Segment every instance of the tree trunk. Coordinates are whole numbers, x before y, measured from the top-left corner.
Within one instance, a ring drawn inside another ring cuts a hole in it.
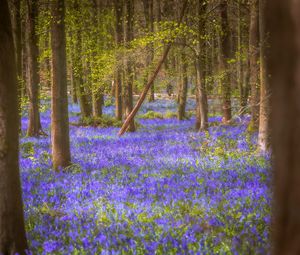
[[[80,29],[79,28],[76,32],[75,46],[74,53],[74,64],[76,68],[76,72],[74,74],[74,86],[77,88],[76,93],[78,97],[80,106],[81,113],[81,117],[83,118],[87,118],[91,116],[92,114],[92,109],[88,96],[88,94],[84,85],[85,85],[83,77],[83,73],[82,52],[82,37]],[[79,4],[78,0],[75,0],[74,5],[74,9],[76,12],[76,23],[79,24],[81,23],[79,15],[80,13]]]
[[[134,79],[133,75],[132,60],[130,56],[127,57],[126,66],[126,78],[125,95],[125,120],[131,112],[133,108],[133,83]],[[126,30],[125,39],[126,45],[130,45],[129,44],[133,39],[133,4],[132,0],[126,0]],[[128,130],[128,131],[133,132],[135,131],[135,127],[134,120],[132,120],[129,125]]]
[[[148,32],[153,33],[154,31],[154,23],[153,4],[153,0],[143,0],[144,12],[145,19],[146,21],[146,25]],[[148,50],[149,51],[146,58],[146,65],[148,69],[150,68],[147,72],[145,80],[147,81],[149,78],[150,73],[152,72],[152,68],[154,56],[154,47],[153,43],[150,43]],[[155,90],[154,85],[154,83],[151,87],[149,97],[149,102],[151,102],[155,100],[154,93]]]
[[[38,14],[38,0],[29,1],[31,0],[26,0],[27,10],[27,32],[28,36],[26,44],[27,52],[28,69],[27,84],[27,92],[29,99],[29,120],[27,132],[27,136],[33,136],[38,137],[41,133],[40,134],[41,128],[39,108],[39,88],[40,82],[39,71],[38,56],[39,58],[38,39],[36,33],[36,25]]]
[[[65,5],[64,0],[53,0],[52,5],[52,13],[51,36],[52,58],[52,84],[51,107],[51,118],[52,152],[53,166],[55,170],[66,167],[70,164],[71,160],[70,153],[69,130],[68,113],[67,81],[66,56],[65,21],[64,23],[65,12]]]
[[[15,62],[15,56],[11,24],[7,0],[0,0],[0,54],[1,58],[0,65],[0,177],[0,254],[17,254],[24,255],[27,248],[27,244],[25,232],[23,210],[20,179],[19,168],[19,136],[18,138],[19,126],[15,124],[19,122],[17,95],[17,70]]]
[[[170,50],[172,44],[170,43],[169,42],[158,64],[153,73],[149,79],[139,99],[131,112],[123,124],[118,134],[120,136],[122,136],[126,131],[131,121],[133,121],[134,117],[138,111],[146,97],[147,93],[152,85],[160,70]],[[185,10],[187,6],[188,0],[185,0],[183,4],[183,5],[179,19],[179,26],[184,16]]]
[[[48,57],[45,60],[45,65],[46,79],[46,83],[47,89],[51,90],[51,61],[50,56],[46,56]],[[47,30],[45,38],[45,46],[46,50],[49,50],[50,46],[50,31],[48,32]],[[49,6],[48,7],[49,9]]]
[[[238,23],[237,44],[237,52],[238,50],[237,59],[237,79],[240,97],[239,96],[240,114],[244,113],[247,103],[246,99],[245,98],[245,91],[244,74],[242,56],[242,22],[241,7],[241,3],[239,0],[237,4],[238,11],[238,15],[237,19]]]
[[[116,70],[115,79],[115,98],[116,110],[115,115],[118,120],[122,120],[122,68],[118,66],[117,66]],[[122,1],[116,0],[114,0],[115,13],[116,17],[115,30],[116,28],[116,43],[117,47],[121,45],[122,44],[123,36],[123,26],[122,22],[123,8]],[[117,58],[119,57],[118,55]]]
[[[17,72],[18,92],[18,108],[20,113],[21,113],[21,109],[22,89],[22,53],[21,32],[21,0],[13,0],[13,8],[12,13],[13,13],[12,17],[13,29],[13,33],[15,49],[16,61]],[[21,126],[21,121],[20,124]]]
[[[231,91],[230,76],[228,64],[227,62],[230,58],[230,53],[231,49],[230,44],[230,38],[228,18],[227,9],[227,0],[221,0],[219,7],[219,13],[221,20],[221,32],[218,37],[219,43],[219,70],[222,76],[221,82],[222,96],[222,103],[223,119],[222,119],[224,123],[228,123],[231,119]]]
[[[266,43],[267,37],[266,39],[265,19],[264,15],[265,11],[265,0],[260,0],[259,5],[259,16],[260,50],[260,79],[261,83],[260,92],[260,105],[259,126],[258,143],[258,147],[260,151],[264,152],[268,150],[270,146],[270,105],[270,101],[271,91],[266,68],[266,56],[267,56],[266,52],[267,48]]]
[[[252,128],[256,129],[258,128],[259,108],[259,92],[258,79],[259,69],[258,60],[259,54],[258,25],[258,0],[250,0],[250,20],[249,43],[249,53],[250,75],[251,98],[251,124]]]
[[[79,103],[78,102],[77,91],[75,79],[74,63],[73,51],[73,45],[71,44],[70,48],[71,53],[70,64],[70,82],[71,88],[72,102],[75,104]],[[71,39],[72,41],[72,37],[71,35]]]
[[[201,18],[205,13],[206,9],[206,5],[207,4],[203,5],[201,0],[197,0],[197,11],[199,19],[198,24],[198,41],[197,45],[196,68],[196,97],[197,105],[196,124],[197,122],[199,126],[200,127],[196,126],[196,129],[200,131],[207,130],[208,128],[208,107],[206,90],[205,83],[203,78],[203,74],[201,62],[201,58],[202,54],[205,54],[205,52],[201,47],[202,43],[202,36],[205,29],[205,21]]]
[[[94,88],[93,86],[92,91],[92,113],[94,118],[98,118],[102,116],[103,95],[102,89],[98,87]],[[93,17],[93,21],[97,28],[98,28],[100,24],[99,19],[101,4],[101,1],[93,1],[93,9],[92,13]],[[94,45],[95,49],[100,42],[99,39],[99,36],[97,36],[96,43],[96,45]],[[93,53],[92,57],[95,58],[96,54],[97,53]],[[97,30],[96,30],[97,32],[99,31]]]
[[[186,47],[182,47],[181,52],[181,56],[180,54],[181,59],[180,64],[181,73],[180,78],[180,90],[179,95],[178,114],[178,120],[183,120],[185,117],[185,112],[187,96],[188,77],[187,76],[187,64],[186,53],[184,52],[185,48]]]
[[[299,63],[300,59],[300,2],[291,0],[273,0],[268,1],[264,12],[267,16],[267,21],[266,26],[270,35],[270,45],[271,45],[267,69],[270,74],[270,83],[272,87],[272,141],[274,157],[274,207],[273,211],[274,215],[273,236],[273,255],[281,255],[285,254],[292,255],[300,254],[300,163],[299,159],[300,151],[300,107],[299,103],[300,91],[300,67]]]

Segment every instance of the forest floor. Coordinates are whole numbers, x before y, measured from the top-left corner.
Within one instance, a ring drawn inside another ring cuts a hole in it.
[[[34,138],[22,137],[21,142],[21,152],[20,159],[27,234],[31,251],[35,254],[220,254],[269,254],[269,234],[271,194],[270,155],[258,155],[255,148],[257,134],[247,132],[248,116],[237,119],[232,126],[214,125],[220,121],[221,117],[210,117],[211,126],[208,132],[196,133],[194,129],[195,117],[179,122],[174,116],[176,104],[169,100],[160,100],[143,105],[140,115],[149,111],[160,112],[163,118],[153,118],[148,115],[138,119],[140,128],[134,133],[127,133],[121,138],[117,136],[119,128],[111,127],[106,128],[70,126],[71,148],[73,166],[59,173],[54,172],[51,167],[50,137]],[[44,131],[50,135],[50,110],[45,108],[41,118]],[[70,105],[70,122],[78,121],[79,106]],[[24,134],[27,126],[27,116],[22,117],[22,129]],[[106,114],[113,115],[113,106],[107,106],[104,110]],[[190,100],[188,104],[189,109],[193,109],[195,103]]]

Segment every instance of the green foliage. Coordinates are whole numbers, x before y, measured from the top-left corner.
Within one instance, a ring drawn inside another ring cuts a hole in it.
[[[96,117],[98,118],[93,117],[81,118],[79,125],[84,126],[89,126],[106,127],[120,127],[122,126],[122,122],[118,120],[117,121],[114,117],[107,115],[102,115],[102,117]]]
[[[24,142],[20,144],[20,148],[22,156],[25,158],[29,158],[34,156],[35,151],[34,147],[34,143],[29,141],[25,142]]]
[[[142,119],[154,119],[158,118],[159,119],[163,119],[163,114],[161,113],[150,110],[151,111],[149,111],[144,114],[138,115],[137,118]]]
[[[114,101],[112,98],[108,98],[104,101],[104,105],[105,107],[112,106],[113,106],[115,102]]]
[[[168,119],[171,118],[177,118],[177,113],[176,112],[168,111],[170,110],[166,111],[166,114],[165,112],[164,117]]]

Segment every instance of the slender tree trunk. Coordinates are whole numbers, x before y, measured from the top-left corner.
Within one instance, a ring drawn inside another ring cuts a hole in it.
[[[153,5],[153,0],[143,0],[144,14],[146,22],[146,25],[148,32],[153,33],[154,31],[154,24]],[[148,69],[152,69],[151,67],[153,63],[154,55],[154,46],[151,42],[148,48],[148,55],[146,58],[146,65]],[[149,102],[153,101],[155,100],[154,95],[155,88],[154,87],[154,83],[151,87],[149,97]],[[145,81],[147,81],[152,70],[148,70],[146,74]]]
[[[267,59],[268,63],[267,69],[270,74],[270,83],[272,87],[272,141],[274,157],[274,206],[273,211],[274,215],[273,236],[273,255],[293,255],[300,254],[300,163],[299,159],[300,151],[300,107],[299,103],[300,91],[300,8],[300,2],[291,0],[273,0],[267,2],[265,11],[261,5],[260,11],[267,16],[267,21],[266,26],[270,35],[270,52]]]
[[[183,120],[185,117],[186,104],[187,96],[188,76],[187,78],[187,64],[186,53],[184,52],[185,48],[183,46],[181,52],[180,58],[181,56],[181,71],[180,90],[179,97],[178,112],[178,116],[177,116],[179,120]]]
[[[22,89],[22,49],[21,39],[22,41],[21,34],[21,0],[13,0],[13,9],[12,13],[13,13],[12,17],[13,29],[13,33],[15,49],[16,61],[17,70],[18,92],[18,108],[20,113],[21,113],[21,109]],[[20,124],[21,126],[21,121]]]
[[[197,11],[199,19],[198,24],[198,41],[197,45],[196,68],[196,85],[197,83],[196,89],[197,109],[198,113],[196,115],[197,121],[195,122],[200,124],[198,128],[196,125],[197,130],[203,131],[208,129],[208,107],[206,89],[203,77],[203,73],[202,69],[201,58],[202,54],[206,52],[201,47],[202,43],[202,38],[203,32],[205,29],[205,24],[203,18],[202,20],[202,15],[205,14],[206,9],[206,5],[203,5],[201,0],[197,0]]]
[[[270,102],[271,90],[266,68],[266,58],[267,42],[265,24],[265,19],[264,15],[265,11],[265,0],[260,0],[259,5],[259,19],[260,41],[260,79],[261,83],[260,90],[260,105],[259,126],[258,143],[258,147],[260,151],[264,152],[268,150],[270,146],[270,109],[271,111]]]
[[[51,90],[51,60],[49,55],[45,60],[45,64],[46,80],[46,85],[49,90]],[[49,50],[50,46],[50,32],[47,32],[45,38],[45,46],[46,50]]]
[[[122,120],[122,68],[118,66],[117,66],[116,70],[115,79],[115,98],[116,110],[115,115],[118,120]],[[116,0],[114,0],[114,4],[116,17],[116,22],[115,26],[116,32],[116,41],[117,47],[121,45],[122,44],[123,36],[123,32],[122,34],[123,28],[122,22],[123,8],[122,1]],[[118,55],[117,58],[119,57]]]
[[[230,53],[231,49],[230,44],[230,38],[228,18],[227,9],[227,0],[221,0],[219,7],[219,13],[221,20],[221,32],[218,37],[219,43],[219,70],[222,76],[221,84],[222,94],[222,100],[223,122],[226,123],[231,120],[231,89],[229,68],[227,62],[230,58]]]
[[[78,97],[81,111],[81,117],[83,118],[87,118],[91,116],[92,114],[92,109],[91,105],[89,101],[88,94],[84,85],[83,73],[82,50],[82,38],[81,31],[78,29],[76,32],[75,48],[73,52],[74,54],[74,64],[76,68],[76,72],[74,72],[74,86],[77,88],[76,93]],[[74,9],[76,12],[76,23],[80,23],[81,21],[79,16],[80,14],[79,4],[78,0],[75,0],[74,5]]]
[[[76,84],[75,79],[74,69],[73,56],[72,57],[71,55],[70,66],[70,70],[71,68],[70,75],[70,83],[71,87],[72,101],[75,105],[76,104],[78,103],[77,92]],[[70,54],[72,55],[72,53]],[[72,46],[71,47],[72,49]]]
[[[125,120],[127,117],[131,112],[133,108],[133,80],[134,82],[133,75],[133,70],[132,66],[133,66],[132,60],[130,56],[128,56],[126,63],[126,78],[125,95]],[[134,5],[132,0],[126,0],[126,32],[125,37],[126,45],[130,45],[129,44],[133,39],[133,9]],[[135,127],[134,120],[132,120],[129,125],[128,130],[128,131],[133,132],[135,131]]]
[[[65,5],[64,0],[53,0],[52,5],[52,13],[51,36],[52,58],[52,68],[53,72],[52,79],[51,112],[52,157],[53,161],[53,166],[55,170],[66,167],[70,164],[71,160],[70,153],[69,130],[68,113],[67,81],[66,54],[65,22],[64,20],[65,14]]]
[[[12,31],[9,13],[8,4],[6,0],[0,0],[0,54],[1,58],[0,63],[0,177],[0,254],[17,254],[24,255],[27,248],[27,244],[25,232],[21,188],[19,169],[19,148],[18,125],[15,124],[19,122],[18,108],[17,79],[17,68],[15,62],[15,56]]]
[[[153,0],[149,0],[149,29],[151,33],[154,33],[154,22],[153,5]],[[153,65],[154,53],[154,47],[153,43],[151,43],[149,49],[150,57],[149,55],[150,64],[151,68]],[[155,85],[154,83],[151,87],[150,93],[149,96],[149,102],[153,102],[155,99]],[[152,72],[152,68],[151,69]]]
[[[26,0],[27,10],[27,22],[28,36],[26,44],[27,44],[27,57],[28,65],[27,88],[27,92],[29,99],[29,120],[27,132],[27,136],[39,136],[41,133],[41,128],[39,108],[39,88],[40,82],[39,71],[38,56],[39,58],[38,39],[36,33],[36,25],[38,14],[38,0],[29,1],[31,0]]]
[[[259,108],[259,88],[258,83],[259,67],[258,62],[259,54],[258,25],[258,0],[250,0],[250,20],[249,43],[249,53],[250,75],[251,97],[251,124],[252,128],[256,129],[258,128]]]
[[[243,113],[246,106],[246,104],[244,96],[245,96],[244,90],[244,80],[243,73],[244,75],[242,56],[242,24],[241,5],[241,1],[238,1],[237,5],[238,11],[238,15],[237,19],[238,25],[237,44],[237,48],[238,52],[237,57],[237,79],[239,90],[239,100],[240,108],[241,108],[240,112]]]
[[[27,61],[26,36],[26,19],[22,19],[21,22],[21,48],[22,54],[21,52],[22,62],[22,79],[21,77],[22,84],[19,86],[21,86],[21,90],[20,94],[22,99],[26,94],[26,85],[28,69],[27,67],[28,65]]]
[[[92,110],[93,116],[94,118],[98,118],[102,116],[102,112],[103,96],[102,89],[97,87],[92,89]],[[98,28],[100,24],[99,20],[100,8],[101,1],[93,1],[93,19],[94,23],[97,27]],[[99,43],[99,38],[98,35],[96,41],[97,45],[93,46],[96,47],[100,42]],[[94,58],[96,54],[93,54],[93,58]]]
[[[14,41],[16,56],[16,62],[18,78],[19,80],[22,76],[22,66],[21,39],[21,0],[13,0],[13,12],[12,10],[13,16],[12,14],[13,30]]]

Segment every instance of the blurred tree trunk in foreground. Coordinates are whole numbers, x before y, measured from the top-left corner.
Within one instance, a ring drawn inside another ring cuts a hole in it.
[[[8,4],[6,0],[0,0],[0,90],[0,177],[0,253],[5,255],[16,254],[24,255],[27,248],[27,244],[25,232],[21,191],[20,177],[19,170],[19,139],[18,135],[19,127],[17,124],[19,121],[17,97],[18,99],[17,88],[17,67],[16,69],[14,46]]]
[[[300,1],[286,0],[268,0],[266,8],[267,22],[267,26],[270,36],[271,53],[268,63],[268,70],[271,74],[270,83],[272,87],[272,142],[274,153],[274,170],[275,198],[273,236],[273,243],[274,249],[273,254],[278,255],[295,255],[300,254],[300,159],[299,161],[300,150],[300,63]]]

